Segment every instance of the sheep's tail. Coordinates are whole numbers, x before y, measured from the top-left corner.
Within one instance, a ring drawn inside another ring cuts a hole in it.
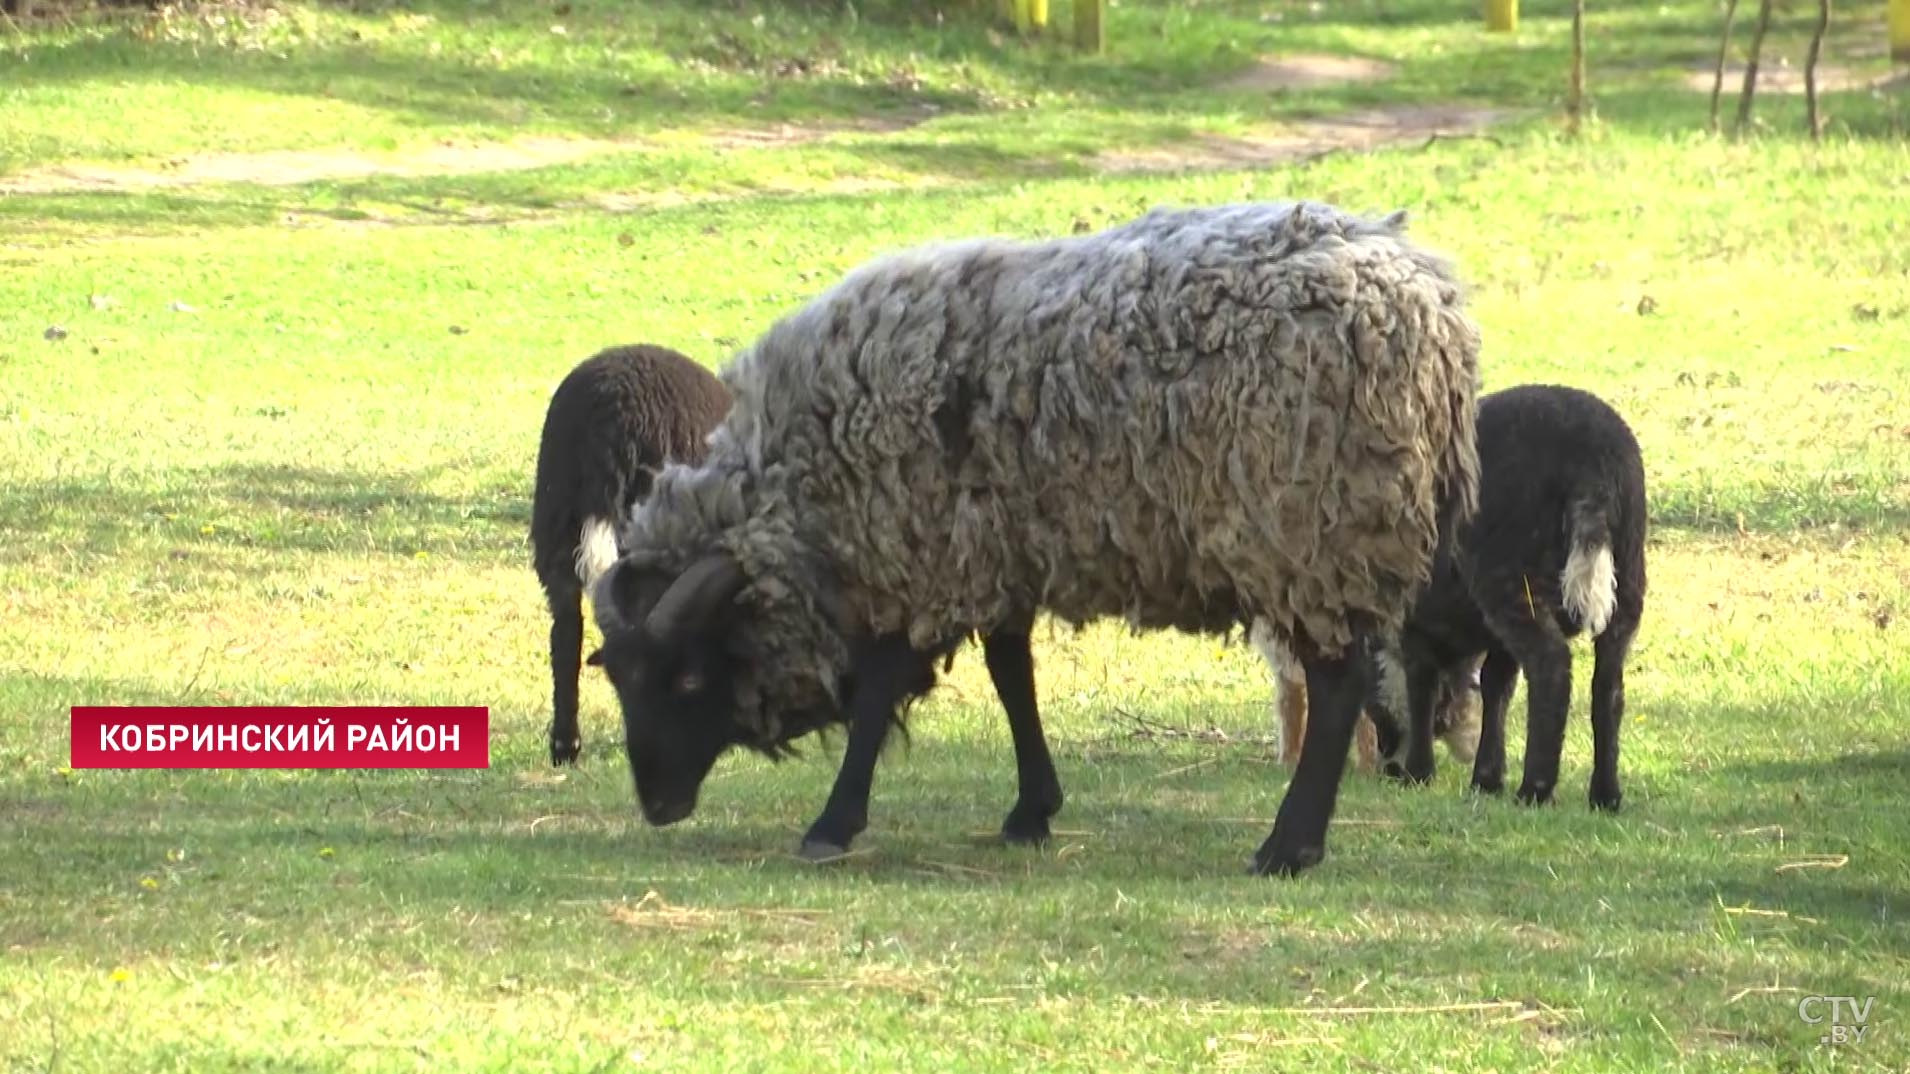
[[[1581,497],[1571,504],[1569,513],[1570,549],[1561,577],[1561,592],[1565,611],[1594,636],[1600,635],[1611,620],[1617,604],[1618,582],[1612,540],[1611,507],[1605,497],[1593,494]]]
[[[591,515],[585,519],[580,529],[578,542],[574,557],[575,569],[580,582],[588,590],[618,559],[615,523],[612,519]]]

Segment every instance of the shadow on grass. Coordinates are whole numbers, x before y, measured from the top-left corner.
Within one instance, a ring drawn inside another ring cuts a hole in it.
[[[971,94],[894,87],[879,80],[849,78],[765,83],[743,74],[696,80],[621,69],[615,64],[592,65],[523,59],[506,66],[480,54],[460,55],[449,49],[436,53],[343,40],[299,43],[279,59],[263,51],[243,51],[188,41],[141,40],[111,35],[37,45],[33,54],[37,80],[43,85],[125,79],[130,69],[146,80],[222,86],[278,95],[332,98],[382,112],[419,126],[470,125],[511,129],[533,119],[599,135],[616,135],[750,117],[761,123],[825,116],[873,117],[917,111],[927,104],[948,112],[977,106]]]
[[[528,557],[530,474],[524,474],[522,494],[500,491],[455,498],[424,490],[442,468],[410,473],[375,473],[278,464],[225,466],[163,471],[148,485],[128,487],[101,480],[16,484],[0,489],[0,531],[118,551],[128,542],[170,545],[175,558],[186,558],[196,549],[249,549],[264,553],[288,552],[410,556],[427,549]],[[14,541],[14,555],[31,542]]]

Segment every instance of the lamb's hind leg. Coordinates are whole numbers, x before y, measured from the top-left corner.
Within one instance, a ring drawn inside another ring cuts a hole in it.
[[[1552,801],[1556,787],[1571,695],[1572,657],[1566,638],[1549,615],[1530,616],[1522,603],[1513,614],[1487,616],[1489,624],[1503,645],[1515,657],[1527,683],[1527,737],[1523,780],[1516,796],[1521,804],[1546,804]]]
[[[1505,768],[1505,718],[1519,670],[1515,658],[1506,650],[1495,646],[1488,654],[1481,668],[1481,703],[1479,739],[1474,753],[1472,787],[1483,793],[1495,795],[1502,793]]]
[[[1624,708],[1624,670],[1633,632],[1612,627],[1607,630],[1594,641],[1595,662],[1591,688],[1591,714],[1594,744],[1594,765],[1588,800],[1592,808],[1616,812],[1620,808],[1622,797],[1618,771],[1619,757],[1619,737]]]
[[[1014,745],[1018,776],[1018,799],[1002,825],[1002,837],[1008,843],[1040,843],[1050,837],[1049,821],[1063,805],[1063,794],[1044,735],[1038,710],[1030,637],[1026,627],[994,631],[983,638],[984,657],[996,691],[1006,711]]]
[[[1309,712],[1300,759],[1270,835],[1255,854],[1253,868],[1256,873],[1294,875],[1318,863],[1324,856],[1326,833],[1331,820],[1354,731],[1366,695],[1368,674],[1363,639],[1359,639],[1338,657],[1304,656]]]
[[[552,620],[549,636],[549,658],[552,680],[553,715],[549,731],[550,758],[553,765],[574,764],[580,755],[581,737],[578,721],[580,664],[583,630],[580,590],[574,578],[563,576],[547,584],[547,601]]]

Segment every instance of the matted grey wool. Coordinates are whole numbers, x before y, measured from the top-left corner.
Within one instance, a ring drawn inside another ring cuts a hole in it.
[[[855,637],[902,631],[922,649],[1039,608],[1072,625],[1117,615],[1136,628],[1225,632],[1259,617],[1296,651],[1340,652],[1364,625],[1393,629],[1428,571],[1443,514],[1470,517],[1478,483],[1473,421],[1479,335],[1450,262],[1406,240],[1404,213],[1369,219],[1316,203],[1277,202],[1157,211],[1097,234],[1042,241],[975,239],[910,249],[871,261],[776,323],[719,374],[736,399],[701,465],[668,467],[621,539],[628,564],[676,572],[716,548],[734,555],[747,578],[731,643],[746,659],[737,719],[767,730],[778,712],[832,695]],[[601,626],[614,608],[594,600]]]

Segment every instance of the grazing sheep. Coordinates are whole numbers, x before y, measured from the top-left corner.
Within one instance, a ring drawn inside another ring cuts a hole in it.
[[[1624,419],[1599,397],[1579,389],[1530,384],[1485,395],[1478,400],[1477,445],[1480,468],[1478,513],[1441,547],[1430,582],[1407,617],[1397,643],[1410,719],[1389,711],[1385,719],[1408,732],[1407,776],[1422,780],[1432,776],[1428,687],[1437,677],[1485,656],[1480,673],[1483,717],[1471,784],[1488,794],[1501,792],[1504,778],[1504,718],[1516,676],[1522,671],[1527,681],[1527,740],[1519,802],[1548,803],[1554,795],[1571,692],[1573,658],[1567,640],[1587,630],[1593,638],[1594,664],[1590,694],[1595,758],[1588,798],[1593,809],[1618,810],[1622,798],[1618,770],[1624,667],[1643,612],[1646,589],[1647,498],[1640,447]],[[1390,708],[1378,695],[1370,707]]]
[[[637,798],[653,825],[688,817],[710,767],[733,745],[779,757],[804,732],[846,722],[849,745],[827,804],[801,843],[806,857],[837,856],[865,826],[874,766],[891,724],[936,681],[933,665],[973,632],[1018,635],[1042,610],[1071,625],[1121,615],[1135,628],[1224,633],[1261,617],[1304,664],[1314,710],[1301,763],[1254,869],[1293,874],[1320,861],[1373,645],[1399,622],[1428,574],[1438,533],[1473,508],[1477,478],[1472,427],[1479,337],[1449,264],[1404,239],[1404,213],[1368,220],[1317,204],[1275,203],[1157,212],[1098,234],[1037,242],[982,239],[918,248],[875,260],[776,324],[721,372],[737,399],[700,466],[668,466],[624,533],[624,557],[592,588],[606,672],[621,696]],[[1032,664],[1012,666],[1003,705],[1033,712]]]
[[[1290,767],[1298,762],[1307,716],[1307,700],[1304,670],[1297,659],[1270,635],[1264,622],[1255,621],[1248,636],[1274,673],[1276,689],[1275,708],[1279,730],[1279,759]],[[1456,759],[1469,764],[1475,758],[1480,729],[1478,662],[1440,674],[1433,712],[1433,731]],[[1380,767],[1379,731],[1374,722],[1363,709],[1357,725],[1355,743],[1359,768],[1372,772]],[[1404,770],[1394,763],[1387,768],[1390,775],[1401,776]]]
[[[615,526],[647,492],[654,475],[668,460],[695,461],[704,457],[704,439],[729,407],[729,392],[713,374],[684,355],[660,346],[634,345],[606,349],[575,366],[554,391],[544,423],[537,462],[530,534],[534,565],[553,619],[549,637],[553,698],[550,750],[553,765],[574,763],[582,746],[577,719],[579,665],[583,634],[581,594],[617,557]]]

